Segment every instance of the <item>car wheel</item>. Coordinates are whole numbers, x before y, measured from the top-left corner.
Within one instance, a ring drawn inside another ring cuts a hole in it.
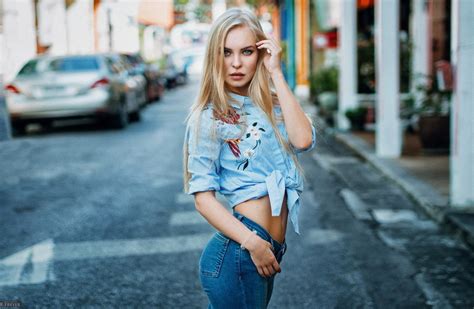
[[[121,129],[127,127],[128,123],[128,113],[124,104],[121,104],[119,110],[113,117],[112,121],[112,125],[114,128]]]
[[[26,134],[27,130],[27,125],[29,124],[21,122],[16,122],[18,123],[12,123],[11,126],[13,130],[13,134],[16,135],[22,135]]]
[[[133,122],[137,122],[141,120],[141,117],[140,110],[137,110],[135,111],[130,114],[129,120]]]
[[[52,130],[53,126],[53,121],[43,121],[39,123],[42,125],[40,126],[44,129],[42,130],[48,131]]]

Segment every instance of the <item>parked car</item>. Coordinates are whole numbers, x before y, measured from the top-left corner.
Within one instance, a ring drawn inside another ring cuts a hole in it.
[[[184,84],[186,80],[185,72],[181,71],[178,67],[174,62],[172,56],[168,56],[166,61],[166,65],[163,71],[163,75],[166,81],[165,86],[166,84],[166,88],[170,89],[182,84]]]
[[[195,46],[184,49],[174,51],[171,55],[172,60],[178,69],[178,71],[183,72],[183,74],[187,80],[188,75],[197,75],[202,73],[205,53],[205,46],[201,45],[195,45]]]
[[[147,102],[150,103],[157,100],[160,100],[163,94],[165,87],[166,82],[164,78],[161,74],[157,65],[151,64],[147,64],[139,54],[123,54],[128,60],[133,67],[133,69],[136,73],[140,74],[145,77],[146,81],[146,92]]]
[[[55,119],[92,117],[106,121],[114,127],[123,128],[127,126],[129,121],[138,121],[140,117],[140,105],[136,95],[137,83],[135,79],[131,77],[124,64],[116,54],[92,54],[90,55],[60,56],[42,56],[32,59],[25,64],[11,83],[5,86],[7,107],[9,112],[12,128],[19,133],[24,133],[27,125],[34,122],[50,126]]]
[[[136,85],[130,89],[133,90],[135,97],[139,105],[141,109],[146,105],[147,101],[146,92],[146,80],[144,76],[137,71],[128,59],[124,54],[111,54],[110,56],[117,62],[121,63],[124,67],[129,77]]]

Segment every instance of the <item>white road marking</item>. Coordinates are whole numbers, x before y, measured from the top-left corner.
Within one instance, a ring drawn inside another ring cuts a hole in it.
[[[343,189],[340,193],[345,202],[345,203],[355,218],[359,220],[372,220],[372,218],[368,211],[368,206],[360,199],[356,193],[348,189]]]
[[[125,240],[85,241],[86,242],[64,243],[54,244],[52,238],[27,248],[0,260],[0,286],[9,286],[21,284],[32,284],[41,283],[50,280],[54,280],[53,261],[66,261],[82,259],[104,258],[134,256],[143,255],[177,253],[196,250],[202,250],[214,233],[200,233],[200,234],[169,237],[152,238]]]
[[[313,159],[317,162],[317,164],[325,170],[327,171],[331,171],[331,165],[327,160],[323,159],[323,156],[314,152],[311,155]]]
[[[400,222],[405,221],[413,222],[414,221],[419,221],[417,214],[414,211],[406,209],[395,210],[393,209],[375,209],[371,211],[376,221],[382,224],[387,224]]]
[[[169,179],[167,179],[160,177],[149,183],[150,186],[156,188],[161,188],[167,186],[173,185],[176,181]]]
[[[310,244],[317,244],[317,245],[335,242],[341,240],[344,236],[341,232],[334,230],[311,229],[310,229],[306,234],[305,237],[305,241]]]
[[[332,169],[332,165],[338,164],[359,163],[360,163],[360,161],[357,157],[347,156],[343,157],[326,155],[315,152],[311,154],[313,158],[324,170],[329,171],[333,170]]]
[[[207,224],[207,222],[195,209],[194,211],[190,211],[180,212],[173,213],[170,219],[170,225],[175,226],[183,225],[202,224]]]
[[[51,262],[53,258],[54,246],[54,242],[50,239],[27,248],[7,257],[0,261],[0,286],[15,284],[30,284],[41,283],[47,280],[54,280],[54,274],[51,268]]]
[[[396,238],[391,235],[388,233],[382,230],[377,230],[377,234],[380,239],[388,246],[399,251],[403,251],[405,250],[405,246],[408,242],[408,240],[406,239]]]

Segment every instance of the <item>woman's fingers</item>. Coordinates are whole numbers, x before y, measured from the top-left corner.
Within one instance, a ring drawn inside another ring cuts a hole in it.
[[[266,276],[267,277],[271,277],[274,273],[273,268],[272,270],[271,266],[269,267],[264,267],[264,272]]]
[[[258,49],[265,48],[269,48],[273,50],[277,50],[276,46],[275,46],[270,42],[266,42],[258,45],[257,46]]]
[[[269,45],[271,44],[266,43],[262,44],[257,46],[258,49],[266,48],[268,49],[273,48]]]
[[[277,261],[273,252],[271,243],[261,239],[263,242],[263,246],[258,250],[251,252],[251,257],[256,267],[259,274],[264,277],[270,277],[277,272],[281,272],[281,269]]]
[[[268,258],[267,263],[265,263],[262,267],[262,272],[265,273],[265,276],[269,277],[273,275],[278,272],[281,272],[281,269],[278,262],[273,254],[270,247],[272,246],[270,245],[269,249],[270,255],[268,255]]]
[[[281,268],[277,260],[275,259],[272,265],[274,270],[279,273],[281,272]]]
[[[277,54],[281,51],[280,50],[276,48],[269,44],[263,44],[259,46],[256,48],[261,49],[266,49],[269,54]]]
[[[270,47],[276,51],[281,50],[281,48],[279,44],[276,40],[277,39],[271,38],[273,39],[263,40],[256,43],[257,47],[259,48],[264,45]]]

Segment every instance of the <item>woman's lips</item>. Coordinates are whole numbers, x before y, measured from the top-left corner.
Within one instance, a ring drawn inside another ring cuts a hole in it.
[[[238,81],[239,80],[243,79],[245,75],[240,73],[236,73],[234,74],[230,74],[231,79],[234,80]]]

